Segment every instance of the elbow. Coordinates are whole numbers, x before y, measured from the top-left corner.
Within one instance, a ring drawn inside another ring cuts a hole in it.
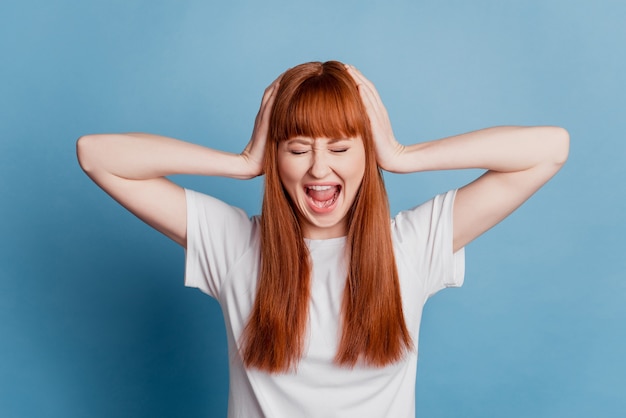
[[[559,168],[564,165],[568,158],[570,137],[568,131],[560,127],[545,127],[545,136],[543,141],[544,145],[546,162],[548,162]]]
[[[553,140],[555,144],[554,158],[554,162],[559,166],[564,165],[568,158],[569,152],[570,137],[569,133],[566,129],[559,127],[555,127],[554,138]]]
[[[80,137],[79,137],[76,143],[76,152],[78,161],[80,166],[84,172],[88,174],[94,170],[96,162],[95,161],[96,152],[95,150],[98,139],[98,135],[85,135]]]

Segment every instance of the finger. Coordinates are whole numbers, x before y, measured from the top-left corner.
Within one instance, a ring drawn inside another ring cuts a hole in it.
[[[283,72],[267,87],[266,88],[263,95],[261,103],[261,109],[263,109],[273,96],[277,90],[281,80],[284,74],[284,72]]]
[[[274,94],[277,89],[279,81],[279,79],[277,79],[265,89],[262,100],[262,106],[267,103]]]
[[[268,86],[265,90],[262,99],[260,108],[255,119],[255,125],[257,125],[269,117],[269,111],[272,107],[280,81],[282,77],[283,73]]]
[[[268,113],[267,110],[272,109],[277,93],[279,84],[279,78],[272,83],[271,88],[267,95],[267,97],[264,97],[263,109],[264,113]]]
[[[350,65],[348,66],[347,67],[349,73],[350,73],[357,84],[357,86],[362,85],[362,86],[366,86],[367,88],[375,90],[373,83],[362,74],[355,66],[351,65]]]
[[[357,86],[358,89],[361,90],[360,87],[364,85],[364,78],[362,74],[357,70],[355,66],[351,65],[346,65],[346,69],[349,74],[350,75]]]
[[[362,74],[357,68],[352,65],[347,65],[346,68],[353,79],[357,85],[357,87],[363,99],[376,108],[381,108],[379,107],[384,106],[381,98],[378,92],[373,83]]]
[[[385,131],[390,128],[390,123],[387,111],[378,92],[373,83],[366,78],[360,71],[353,66],[346,66],[347,70],[354,80],[357,85],[360,95],[373,127],[378,127]],[[386,133],[382,136],[389,136]]]

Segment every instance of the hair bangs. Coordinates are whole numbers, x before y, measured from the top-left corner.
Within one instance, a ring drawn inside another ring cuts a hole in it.
[[[301,84],[288,105],[282,121],[282,127],[278,127],[277,140],[282,141],[301,136],[315,138],[350,138],[358,136],[363,136],[366,123],[363,106],[355,85],[349,80],[344,80],[327,73],[307,80]]]

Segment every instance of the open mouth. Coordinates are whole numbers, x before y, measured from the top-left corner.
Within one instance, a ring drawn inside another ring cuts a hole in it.
[[[341,186],[337,185],[313,185],[305,188],[306,193],[309,198],[308,200],[314,210],[317,209],[323,211],[330,209],[336,202],[341,190]]]

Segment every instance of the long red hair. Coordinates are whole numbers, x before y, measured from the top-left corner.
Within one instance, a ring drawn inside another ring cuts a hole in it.
[[[372,366],[384,366],[399,360],[412,346],[412,341],[404,320],[400,290],[391,237],[389,206],[381,172],[377,165],[370,123],[355,83],[341,62],[331,61],[325,63],[315,62],[303,64],[290,69],[282,76],[272,111],[265,157],[265,188],[261,217],[261,267],[254,306],[243,335],[242,354],[245,366],[272,372],[282,372],[295,368],[304,351],[308,317],[311,268],[309,256],[295,208],[280,181],[277,166],[277,152],[279,143],[297,136],[336,138],[361,137],[365,150],[365,174],[349,214],[347,244],[349,267],[343,296],[341,338],[335,360],[337,364],[352,367],[359,361]]]

